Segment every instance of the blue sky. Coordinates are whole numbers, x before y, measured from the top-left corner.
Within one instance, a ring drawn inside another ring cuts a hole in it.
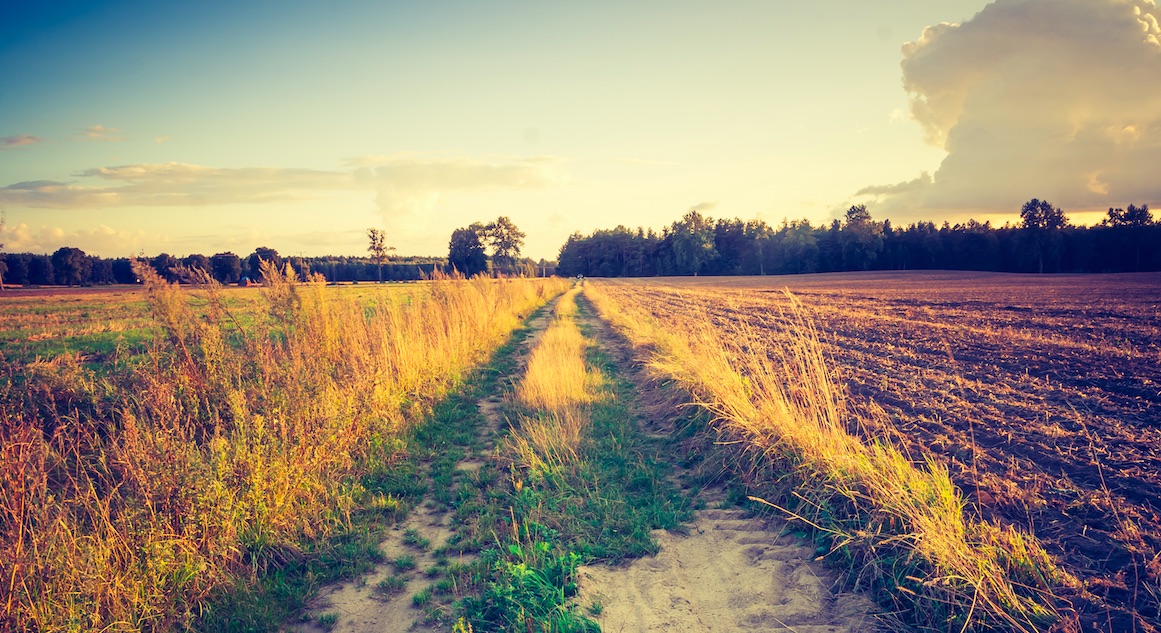
[[[619,225],[661,228],[695,205],[714,216],[827,221],[856,201],[895,222],[1010,218],[1029,197],[1049,198],[1083,222],[1108,206],[1154,202],[1158,185],[1139,164],[1157,157],[1159,89],[1159,47],[1148,41],[1158,9],[1146,0],[1001,0],[997,2],[669,2],[193,3],[95,2],[22,7],[0,27],[0,201],[8,216],[2,239],[10,250],[50,251],[67,243],[97,254],[249,252],[263,244],[291,254],[362,254],[366,227],[383,226],[400,254],[443,254],[452,229],[507,214],[528,234],[525,254],[552,259],[569,233]]]

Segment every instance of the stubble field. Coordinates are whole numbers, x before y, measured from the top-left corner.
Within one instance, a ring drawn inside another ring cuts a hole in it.
[[[918,462],[928,455],[946,465],[969,503],[964,513],[1010,525],[1034,535],[1083,586],[1059,589],[1058,595],[1073,606],[1086,630],[1150,630],[1161,616],[1161,275],[1050,276],[1046,277],[972,273],[901,273],[752,278],[694,278],[613,281],[604,286],[612,297],[646,306],[657,320],[688,329],[690,322],[705,321],[727,336],[756,334],[770,347],[786,344],[784,287],[802,301],[820,329],[825,350],[847,391],[847,403],[860,436],[885,438]]]

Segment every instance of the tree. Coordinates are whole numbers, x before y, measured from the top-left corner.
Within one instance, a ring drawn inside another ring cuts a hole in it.
[[[372,228],[368,228],[367,233],[369,240],[368,252],[370,252],[378,267],[378,281],[382,284],[382,266],[383,260],[387,257],[387,253],[396,249],[385,244],[385,231],[380,229]]]
[[[1147,204],[1138,207],[1133,204],[1129,204],[1127,210],[1108,208],[1108,218],[1102,221],[1102,225],[1112,227],[1116,240],[1133,253],[1133,271],[1141,271],[1141,254],[1143,245],[1146,240],[1144,227],[1148,227],[1156,224]]]
[[[58,283],[70,286],[83,284],[89,282],[91,270],[91,261],[81,249],[70,247],[62,247],[52,254],[52,267]]]
[[[484,233],[492,249],[492,258],[493,268],[498,271],[511,272],[515,270],[517,262],[525,236],[507,216],[500,216],[497,220],[484,227]]]
[[[846,222],[842,229],[840,240],[842,256],[842,269],[847,270],[868,270],[883,248],[883,224],[873,221],[865,205],[853,205],[845,213]]]
[[[282,269],[282,260],[277,251],[271,248],[265,247],[259,247],[248,257],[249,273],[249,277],[253,280],[258,281],[262,281],[261,267],[260,262],[264,261],[269,263],[277,269]]]
[[[1107,213],[1108,217],[1102,221],[1103,225],[1118,227],[1139,227],[1152,225],[1154,221],[1152,214],[1147,204],[1138,207],[1133,204],[1129,204],[1127,210],[1109,208]]]
[[[1047,255],[1058,260],[1061,240],[1060,235],[1061,230],[1070,225],[1062,209],[1056,208],[1047,201],[1043,201],[1033,198],[1021,207],[1021,228],[1028,239],[1028,243],[1032,254],[1036,257],[1038,264],[1038,272],[1043,274],[1045,257]]]
[[[29,261],[29,283],[33,285],[46,285],[55,283],[55,274],[53,262],[51,257],[46,255],[34,255]]]
[[[4,276],[8,271],[8,265],[5,258],[0,253],[0,291],[3,291],[4,287]],[[6,232],[6,210],[0,208],[0,237]],[[4,243],[0,242],[0,251],[3,251]]]
[[[714,224],[712,219],[701,215],[695,208],[685,214],[680,221],[674,223],[671,227],[670,235],[677,274],[688,275],[697,275],[706,264],[717,257]]]
[[[211,272],[211,266],[209,258],[201,254],[191,254],[182,260],[183,265],[192,270],[197,269],[207,273]]]
[[[178,260],[174,257],[166,253],[162,253],[151,259],[150,264],[161,277],[170,282],[177,281],[177,275],[174,270],[179,264]]]
[[[242,275],[241,259],[235,254],[231,252],[224,252],[213,255],[210,259],[210,268],[215,279],[224,284],[230,284],[238,282]]]
[[[487,270],[487,258],[481,238],[487,228],[479,223],[473,223],[469,227],[457,229],[452,233],[449,245],[448,266],[468,277],[478,274]]]

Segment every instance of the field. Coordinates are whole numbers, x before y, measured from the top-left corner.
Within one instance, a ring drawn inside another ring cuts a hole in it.
[[[688,331],[692,322],[708,322],[727,338],[754,336],[770,349],[788,345],[786,286],[799,298],[819,327],[825,355],[832,359],[860,436],[884,438],[918,461],[929,455],[948,468],[969,502],[965,512],[1031,533],[1083,586],[1057,591],[1076,608],[1086,629],[1145,630],[1161,619],[1161,300],[1161,275],[1040,277],[967,273],[901,273],[752,278],[698,278],[601,282],[612,299],[640,304],[660,321]]]
[[[102,362],[122,347],[124,352],[141,351],[155,330],[149,307],[147,292],[143,286],[107,286],[103,287],[80,287],[6,288],[0,295],[0,359],[12,363],[26,363],[38,358],[49,360],[63,353],[78,353],[89,363]],[[371,284],[331,286],[334,297],[351,299],[368,306],[384,300],[405,301],[426,291],[425,283],[375,285]],[[263,305],[261,287],[222,287],[223,303],[245,324]],[[185,291],[196,309],[204,310],[206,301],[186,287]]]
[[[587,631],[649,622],[682,630],[713,610],[715,631],[793,626],[864,632],[870,622],[899,631],[1157,631],[1161,610],[1161,275],[1037,276],[935,272],[588,281],[579,289],[562,280],[451,280],[395,285],[329,286],[273,274],[265,288],[176,287],[151,277],[142,288],[5,291],[0,302],[0,551],[0,630],[272,630],[303,622],[303,631],[407,630],[413,620],[433,631]]]

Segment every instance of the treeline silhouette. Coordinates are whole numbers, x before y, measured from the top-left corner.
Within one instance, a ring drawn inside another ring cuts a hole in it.
[[[596,231],[591,235],[573,234],[559,252],[558,275],[602,277],[685,275],[753,275],[875,270],[945,269],[1036,273],[1161,271],[1161,225],[1153,219],[1147,205],[1110,209],[1100,225],[1072,226],[1062,210],[1045,201],[1032,199],[1021,208],[1021,223],[999,227],[973,220],[960,224],[920,222],[897,228],[887,220],[875,221],[864,205],[852,206],[841,219],[816,227],[806,220],[786,221],[775,229],[761,220],[713,219],[693,210],[660,232],[625,227]]]
[[[241,257],[231,252],[218,253],[211,256],[195,254],[180,258],[165,253],[152,257],[140,257],[166,279],[173,282],[182,281],[181,267],[203,269],[222,283],[233,284],[249,280],[256,283],[262,281],[259,260],[264,259],[274,263],[281,269],[288,263],[300,278],[312,273],[322,274],[329,282],[378,281],[380,272],[378,264],[370,257],[325,256],[321,257],[280,256],[275,249],[260,247],[247,257]],[[0,272],[5,285],[61,285],[78,286],[138,283],[129,258],[104,258],[87,254],[79,248],[64,247],[51,254],[19,253],[0,254]],[[382,264],[382,280],[397,281],[420,279],[446,267],[446,259],[436,257],[393,257]]]

